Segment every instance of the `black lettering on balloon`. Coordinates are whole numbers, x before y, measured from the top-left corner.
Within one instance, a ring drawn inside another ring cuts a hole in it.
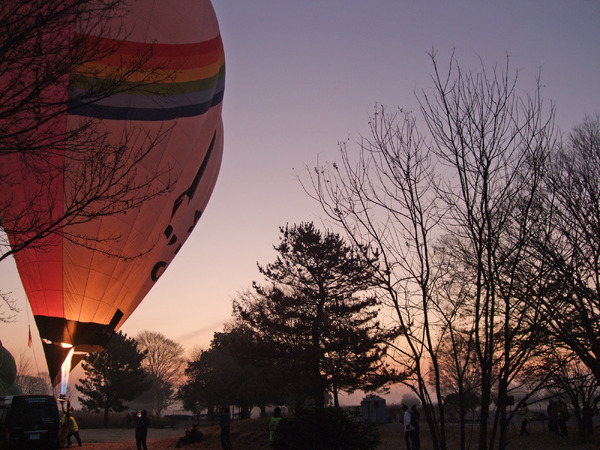
[[[187,191],[179,195],[177,199],[175,200],[171,216],[171,220],[173,218],[176,212],[179,208],[183,202],[184,199]]]
[[[193,223],[188,229],[188,233],[191,233],[197,224],[199,220],[202,215],[202,211],[196,210],[194,216]]]
[[[166,267],[167,263],[163,261],[158,261],[154,266],[151,272],[151,277],[152,281],[156,282],[158,279],[160,275],[158,273],[160,269]]]
[[[215,131],[202,163],[189,187],[175,199],[171,215],[171,221],[183,203],[187,196],[188,202],[192,200],[199,185],[202,177],[205,171],[213,151],[216,138],[216,131]],[[151,270],[151,277],[152,281],[156,282],[160,276],[159,272],[166,267],[168,263],[164,261],[158,261]],[[174,228],[170,223],[164,231],[165,238],[169,239],[168,246],[174,245],[178,240],[177,236],[173,234]],[[195,210],[192,224],[188,229],[188,234],[192,232],[196,225],[202,215],[202,211]],[[174,252],[176,255],[180,250],[183,243],[179,243]]]
[[[196,174],[190,186],[182,193],[178,196],[174,203],[173,210],[172,209],[171,219],[173,218],[176,212],[182,204],[186,196],[188,197],[188,202],[194,197],[195,193],[208,164],[211,155],[213,150],[216,137],[216,130],[213,135],[212,139],[206,154],[201,165]]]
[[[213,150],[216,137],[216,130],[213,135],[212,139],[204,159],[191,185],[187,192],[188,197],[191,201],[195,193],[208,164],[211,155]]]

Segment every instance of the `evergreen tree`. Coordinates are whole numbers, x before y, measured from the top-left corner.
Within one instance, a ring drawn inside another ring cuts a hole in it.
[[[387,348],[385,342],[394,336],[394,332],[384,332],[376,321],[379,301],[375,295],[368,295],[376,282],[373,276],[377,258],[367,247],[351,248],[338,234],[318,231],[312,223],[281,227],[281,242],[274,248],[279,254],[274,262],[258,269],[271,284],[267,287],[254,283],[254,292],[247,293],[234,302],[234,315],[237,321],[253,330],[269,350],[263,356],[272,359],[275,366],[288,368],[290,375],[288,379],[298,401],[305,395],[319,408],[325,404],[325,393],[330,390],[337,406],[337,394],[342,391],[352,392],[357,389],[373,390],[382,386],[389,380],[383,359]]]
[[[198,413],[206,407],[208,419],[215,419],[215,410],[218,405],[232,404],[231,385],[232,380],[238,372],[238,367],[235,361],[230,355],[211,346],[208,350],[204,350],[193,360],[188,362],[188,366],[185,370],[187,381],[180,387],[178,396],[183,403],[184,409]]]
[[[109,411],[121,412],[127,409],[124,401],[131,401],[151,388],[152,382],[147,379],[147,373],[142,369],[142,364],[145,354],[139,350],[134,339],[119,331],[111,339],[108,344],[102,352],[90,354],[85,357],[82,364],[86,377],[78,380],[82,384],[77,384],[76,388],[83,396],[78,398],[85,409],[92,411],[104,411],[104,426],[108,426],[108,417]]]
[[[242,329],[237,328],[225,332],[215,333],[209,349],[203,351],[195,358],[189,362],[185,372],[187,380],[179,390],[179,398],[183,401],[185,409],[197,412],[204,408],[208,408],[209,416],[217,405],[238,405],[241,418],[249,418],[252,408],[256,405],[260,406],[262,416],[266,414],[266,404],[281,403],[280,391],[277,387],[281,384],[276,376],[277,370],[272,367],[263,367],[255,365],[251,356],[260,350],[249,340]]]

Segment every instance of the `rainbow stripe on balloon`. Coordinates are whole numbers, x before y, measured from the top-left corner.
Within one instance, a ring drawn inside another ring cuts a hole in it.
[[[224,92],[225,66],[223,46],[220,36],[203,42],[190,44],[152,44],[113,40],[88,36],[79,36],[84,46],[78,44],[79,48],[87,48],[87,55],[101,55],[90,59],[71,73],[69,81],[69,114],[105,119],[124,120],[159,121],[201,115],[222,101]]]

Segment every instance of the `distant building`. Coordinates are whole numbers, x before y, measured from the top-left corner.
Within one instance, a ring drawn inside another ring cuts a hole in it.
[[[374,423],[378,424],[387,422],[386,411],[386,400],[378,396],[369,396],[362,400],[361,405],[361,421],[369,423]]]

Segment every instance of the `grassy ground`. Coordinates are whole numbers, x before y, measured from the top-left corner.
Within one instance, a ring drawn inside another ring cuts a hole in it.
[[[575,449],[582,450],[600,450],[600,434],[596,434],[584,441],[577,437],[576,430],[572,429],[570,438],[561,439],[543,429],[541,426],[532,427],[530,436],[520,436],[517,429],[511,428],[509,436],[509,450],[532,450],[536,449],[555,450]],[[236,450],[255,450],[270,449],[266,432],[268,419],[250,419],[233,422],[231,432],[232,447]],[[400,450],[405,448],[403,436],[400,425],[391,423],[383,425],[378,427],[381,437],[380,450]],[[98,449],[135,450],[135,446],[132,429],[124,429],[123,438],[99,443],[84,442],[85,449]],[[185,446],[184,449],[197,449],[216,450],[221,449],[219,426],[214,426],[200,428],[205,436],[204,442]],[[148,449],[161,449],[174,448],[177,441],[176,437],[152,439],[152,428],[149,432]],[[451,427],[448,436],[448,449],[453,450],[459,448],[458,432],[454,433]],[[423,430],[421,434],[422,450],[434,449],[427,432]],[[470,448],[474,450],[477,446],[477,436],[474,432],[471,436]],[[82,438],[86,431],[82,430]]]

